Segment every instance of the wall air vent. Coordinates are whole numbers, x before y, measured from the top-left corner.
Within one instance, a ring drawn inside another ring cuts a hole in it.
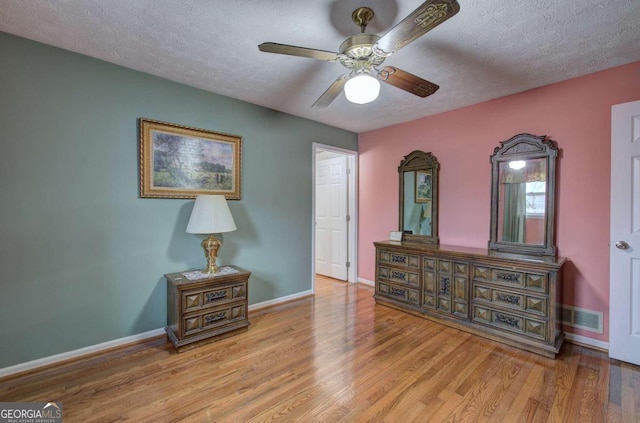
[[[603,313],[598,311],[591,310],[567,305],[562,305],[562,324],[568,326],[586,330],[602,334],[603,332]]]

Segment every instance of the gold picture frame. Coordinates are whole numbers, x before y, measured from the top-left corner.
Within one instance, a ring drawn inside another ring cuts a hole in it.
[[[148,119],[139,118],[139,160],[140,198],[169,198],[192,199],[201,194],[215,195],[224,195],[227,200],[241,200],[241,172],[242,138],[239,136]]]

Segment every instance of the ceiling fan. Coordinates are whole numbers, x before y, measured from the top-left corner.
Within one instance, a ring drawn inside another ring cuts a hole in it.
[[[340,93],[343,89],[348,100],[355,103],[364,104],[373,101],[378,95],[380,87],[379,80],[420,97],[426,97],[436,92],[439,86],[398,68],[391,66],[379,67],[388,57],[457,13],[460,7],[456,0],[428,0],[381,37],[374,34],[365,34],[366,27],[374,17],[374,11],[367,7],[359,7],[352,14],[352,21],[361,28],[361,33],[349,37],[340,45],[338,53],[270,42],[261,43],[258,47],[259,51],[303,57],[339,63],[351,71],[339,76],[325,92],[317,100],[312,107],[321,108],[327,107]]]

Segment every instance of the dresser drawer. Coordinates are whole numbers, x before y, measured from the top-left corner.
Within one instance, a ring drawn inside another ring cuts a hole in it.
[[[212,287],[194,290],[182,291],[182,309],[184,313],[195,311],[220,305],[233,301],[245,300],[247,291],[246,286],[246,282],[241,282],[236,284],[212,288]]]
[[[547,334],[547,321],[534,319],[514,313],[510,313],[479,305],[473,305],[472,319],[474,322],[488,325],[523,335],[533,339],[546,340]]]
[[[400,267],[408,269],[419,270],[420,268],[420,256],[412,254],[385,250],[380,250],[378,262],[381,264],[385,264],[396,267]]]
[[[503,286],[520,288],[544,293],[548,293],[548,278],[546,273],[539,273],[527,272],[480,265],[473,265],[473,280],[495,283]]]
[[[419,288],[420,284],[420,280],[419,273],[398,269],[382,266],[378,266],[378,278],[381,280],[385,280],[417,288]]]
[[[238,303],[231,303],[224,306],[206,310],[196,314],[192,314],[183,316],[183,323],[182,327],[184,331],[183,336],[188,337],[207,331],[221,328],[232,323],[246,320],[247,312],[246,303],[242,302]]]
[[[414,305],[419,305],[419,290],[413,289],[403,286],[399,286],[379,281],[378,280],[377,287],[377,293],[388,298],[400,301]]]
[[[473,290],[473,301],[480,301],[531,313],[537,314],[543,317],[547,317],[548,313],[547,308],[547,298],[543,296],[539,296],[510,291],[474,283]]]

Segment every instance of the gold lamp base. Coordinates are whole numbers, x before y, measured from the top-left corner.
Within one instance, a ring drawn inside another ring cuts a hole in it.
[[[210,235],[210,236],[203,240],[201,244],[204,250],[204,254],[207,259],[207,266],[202,271],[202,273],[211,274],[215,274],[220,270],[216,264],[216,260],[218,251],[222,244],[214,235]]]

